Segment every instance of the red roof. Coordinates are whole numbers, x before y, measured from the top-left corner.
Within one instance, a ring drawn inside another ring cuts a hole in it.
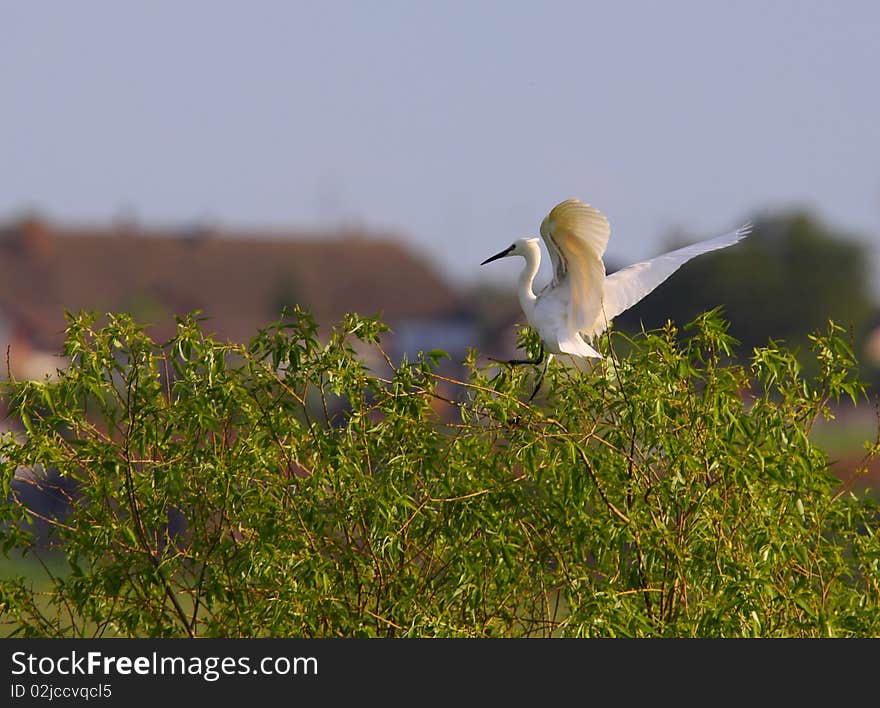
[[[30,219],[0,230],[0,309],[12,314],[39,343],[56,348],[61,345],[65,310],[128,311],[140,322],[151,325],[154,336],[162,338],[174,333],[174,316],[200,309],[210,318],[205,327],[220,337],[243,342],[256,333],[257,328],[277,318],[283,304],[307,306],[322,327],[329,327],[350,310],[367,316],[381,313],[388,324],[403,317],[436,317],[460,308],[459,299],[430,266],[396,241],[357,234],[298,236],[279,233],[221,233],[63,228]]]

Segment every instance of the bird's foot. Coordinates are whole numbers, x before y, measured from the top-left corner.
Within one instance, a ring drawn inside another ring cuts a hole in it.
[[[536,365],[540,364],[544,361],[543,357],[536,359],[517,359],[503,360],[492,357],[488,357],[489,360],[495,363],[511,366],[526,365]]]

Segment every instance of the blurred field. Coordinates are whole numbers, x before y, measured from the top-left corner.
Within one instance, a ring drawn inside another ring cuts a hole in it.
[[[832,468],[841,480],[852,485],[853,491],[863,491],[870,490],[875,495],[880,493],[880,461],[876,458],[864,465],[867,450],[866,446],[873,444],[880,433],[880,422],[876,408],[870,404],[863,402],[858,406],[841,405],[832,420],[818,420],[812,432],[811,441],[826,452],[832,462]]]
[[[30,583],[37,590],[50,588],[49,574],[63,578],[70,572],[66,561],[62,555],[43,551],[38,557],[31,554],[24,556],[12,552],[9,557],[4,557],[0,566],[0,579],[23,578],[26,583]]]

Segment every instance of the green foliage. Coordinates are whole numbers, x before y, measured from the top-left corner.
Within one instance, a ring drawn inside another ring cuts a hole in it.
[[[55,636],[866,636],[880,635],[880,519],[876,502],[841,490],[824,454],[810,443],[809,428],[841,396],[861,397],[851,349],[834,324],[812,338],[817,375],[807,380],[793,354],[773,344],[756,349],[749,364],[731,363],[732,340],[717,312],[702,315],[680,335],[672,326],[630,340],[626,359],[612,355],[617,335],[602,343],[609,356],[587,371],[553,364],[544,383],[544,400],[526,405],[536,367],[477,367],[475,351],[468,356],[469,380],[455,381],[435,372],[443,351],[395,365],[382,352],[380,322],[349,315],[322,343],[311,317],[294,309],[244,347],[211,340],[192,317],[180,321],[175,339],[156,344],[125,315],[99,328],[88,314],[70,318],[66,351],[70,364],[53,382],[9,382],[5,390],[10,419],[21,426],[1,439],[3,550],[18,553],[37,543],[12,477],[17,470],[35,480],[52,470],[77,484],[69,516],[52,520],[51,545],[65,555],[70,572],[52,575],[43,594],[24,579],[6,579],[0,587],[0,605],[7,634]],[[387,362],[382,371],[369,371],[364,360]],[[535,350],[534,333],[525,332],[522,343]]]

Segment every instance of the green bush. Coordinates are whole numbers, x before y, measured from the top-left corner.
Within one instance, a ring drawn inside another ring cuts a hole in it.
[[[745,366],[729,359],[732,340],[717,312],[701,316],[681,334],[671,326],[631,339],[625,359],[613,355],[614,334],[602,344],[608,356],[589,371],[553,364],[536,403],[524,403],[537,372],[531,367],[477,367],[471,352],[466,382],[438,374],[439,350],[396,366],[383,354],[380,322],[349,315],[322,344],[312,318],[296,309],[242,347],[206,337],[195,316],[180,321],[175,339],[157,344],[125,315],[98,327],[92,315],[71,316],[65,352],[70,364],[53,382],[8,382],[4,391],[9,419],[20,427],[1,438],[3,546],[6,553],[36,552],[31,513],[19,499],[16,469],[34,482],[53,471],[74,485],[70,514],[50,520],[49,545],[65,555],[68,571],[50,574],[42,587],[22,578],[3,580],[0,603],[6,633],[21,636],[869,636],[880,634],[880,517],[873,497],[852,495],[830,472],[828,458],[810,442],[810,427],[840,397],[861,397],[852,351],[836,325],[811,339],[820,374],[807,381],[792,353],[774,344],[756,350]],[[537,340],[526,330],[522,344],[534,351]],[[866,462],[879,449],[868,444]]]

